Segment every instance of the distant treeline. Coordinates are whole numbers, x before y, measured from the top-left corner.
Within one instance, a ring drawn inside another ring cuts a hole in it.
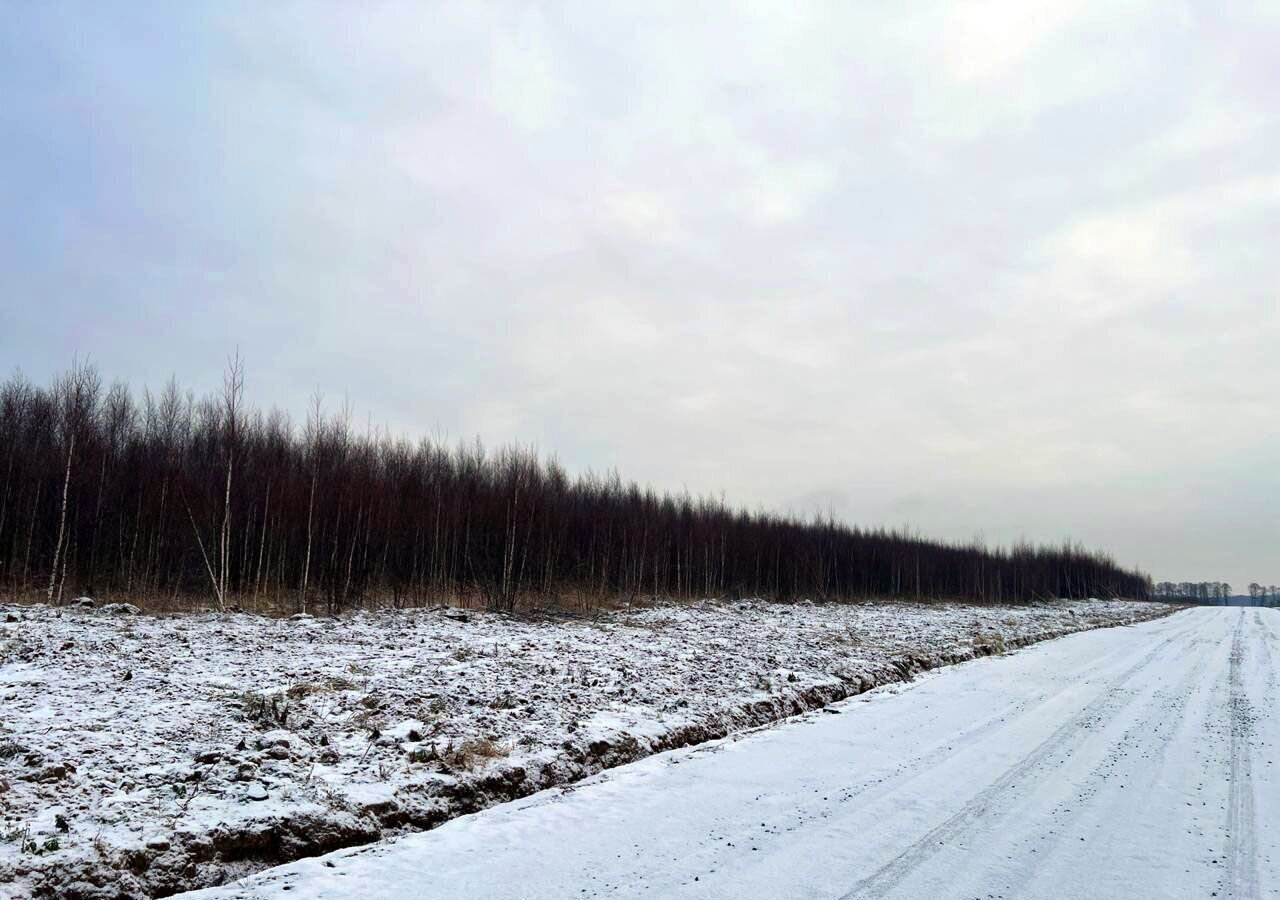
[[[1248,595],[1233,595],[1231,584],[1223,582],[1174,582],[1162,581],[1154,585],[1151,599],[1173,602],[1181,602],[1205,605],[1251,605],[1274,606],[1280,605],[1280,586],[1262,584],[1255,582],[1248,585]]]
[[[451,446],[353,430],[347,410],[325,415],[318,398],[299,427],[284,413],[245,406],[241,362],[230,363],[221,393],[198,399],[172,383],[136,398],[123,383],[105,387],[94,368],[79,363],[45,388],[14,374],[0,389],[0,585],[9,594],[60,602],[82,593],[162,600],[205,596],[217,606],[336,611],[356,605],[469,601],[507,610],[522,602],[585,604],[618,598],[759,596],[779,599],[952,598],[991,602],[1094,596],[1148,598],[1152,589],[1146,575],[1121,569],[1107,556],[1072,546],[1006,548],[927,541],[904,532],[853,528],[828,517],[809,519],[733,508],[713,498],[658,493],[611,475],[569,475],[554,461],[515,446],[488,453],[477,442]]]

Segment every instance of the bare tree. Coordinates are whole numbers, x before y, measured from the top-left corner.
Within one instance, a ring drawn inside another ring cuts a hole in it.
[[[71,480],[77,442],[91,422],[95,409],[100,383],[97,373],[87,362],[82,363],[74,361],[71,370],[56,383],[54,389],[60,443],[65,452],[65,464],[57,533],[47,590],[47,599],[53,603],[56,588],[60,603],[69,553],[65,552],[64,542]]]
[[[224,377],[223,398],[223,414],[225,434],[225,485],[222,524],[220,531],[220,567],[217,590],[219,609],[225,609],[230,580],[232,506],[231,505],[233,474],[240,436],[244,372],[243,362],[237,349],[233,358],[229,360]]]
[[[307,609],[306,598],[311,564],[315,502],[319,460],[324,429],[322,408],[323,396],[317,389],[312,398],[312,406],[308,416],[304,438],[304,447],[310,461],[310,485],[308,497],[306,528],[306,549],[299,600],[299,611],[305,615]]]

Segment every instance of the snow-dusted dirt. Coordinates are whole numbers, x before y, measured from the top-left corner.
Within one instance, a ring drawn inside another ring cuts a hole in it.
[[[199,900],[421,900],[480,896],[491,900],[608,897],[875,900],[971,900],[1174,900],[1217,897],[1256,900],[1280,896],[1280,719],[1275,713],[1280,611],[1202,607],[1130,628],[1080,633],[1003,658],[980,660],[851,699],[770,729],[652,757],[585,782],[455,820],[437,830],[273,869],[236,885],[199,893]]]
[[[664,750],[703,742],[828,704],[931,668],[1074,631],[1163,616],[1171,607],[1117,602],[1052,603],[1021,607],[900,604],[824,605],[706,602],[613,613],[594,620],[528,619],[453,610],[391,612],[332,619],[276,620],[236,614],[151,617],[97,608],[0,607],[0,896],[145,897],[219,883],[285,861],[424,828]],[[841,753],[851,777],[885,761],[847,746]],[[906,731],[897,753],[918,753],[921,738]]]

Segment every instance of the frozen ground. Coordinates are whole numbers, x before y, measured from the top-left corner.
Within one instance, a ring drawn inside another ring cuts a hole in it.
[[[1094,900],[1229,898],[1259,900],[1280,896],[1280,719],[1274,714],[1280,611],[1203,607],[1130,628],[1078,634],[1001,659],[985,659],[943,671],[910,685],[876,691],[770,729],[654,757],[598,776],[572,790],[557,789],[448,823],[439,830],[270,870],[237,885],[201,893],[198,900],[416,900],[465,896],[533,900],[570,897],[755,898]]]
[[[1108,602],[1056,603],[1014,608],[903,604],[831,605],[705,602],[613,614],[596,620],[524,619],[443,609],[285,622],[242,615],[137,616],[97,609],[0,606],[0,896],[141,897],[219,883],[285,861],[416,830],[657,752],[702,742],[824,705],[925,669],[1072,631],[1162,615],[1169,607]],[[841,769],[858,778],[885,765],[884,751],[854,743],[838,748]],[[918,754],[920,740],[901,727],[899,754]],[[1108,639],[1121,647],[1133,638],[1128,630]],[[994,676],[1000,667],[968,669]]]

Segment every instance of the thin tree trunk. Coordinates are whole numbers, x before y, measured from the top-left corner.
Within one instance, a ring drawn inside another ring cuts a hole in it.
[[[11,451],[7,467],[4,496],[2,501],[0,501],[0,538],[3,538],[5,531],[5,524],[7,516],[7,509],[11,488],[11,479],[15,452]]]
[[[262,528],[260,538],[260,545],[254,581],[254,591],[253,600],[256,607],[259,591],[268,522],[268,517],[271,483],[268,479],[264,502],[264,510],[262,520]]]
[[[71,434],[69,442],[66,467],[65,472],[58,533],[47,592],[47,599],[52,603],[58,572],[58,564],[64,536],[69,486],[75,443],[75,435]]]
[[[141,531],[142,515],[142,500],[143,492],[139,489],[138,496],[138,508],[134,524],[133,535],[130,545],[128,561],[127,591],[132,592],[135,573],[135,560],[138,538]]]
[[[100,472],[100,476],[95,507],[95,517],[94,528],[91,543],[91,556],[88,577],[90,592],[96,591],[97,565],[97,553],[102,511],[102,504],[105,480],[105,473],[107,465],[107,454],[104,452]]]
[[[359,535],[359,526],[361,514],[358,510],[356,520],[356,525],[353,530],[350,549],[349,550],[344,584],[342,592],[341,603],[344,608],[347,602],[352,576],[352,569],[355,551]]]
[[[21,585],[24,591],[28,589],[28,583],[29,567],[32,550],[32,546],[36,528],[36,521],[38,513],[41,489],[41,485],[38,481],[33,503],[31,521],[29,528],[26,552],[24,558],[23,571]]]
[[[310,492],[307,523],[307,543],[305,557],[303,577],[300,595],[300,612],[306,614],[306,594],[308,583],[312,544],[314,499],[316,483],[316,477],[313,469],[313,475]]]
[[[222,526],[220,530],[220,546],[219,550],[220,562],[219,580],[217,593],[218,597],[219,611],[225,611],[225,599],[227,594],[230,552],[229,544],[231,505],[230,501],[232,481],[233,459],[232,452],[229,448],[226,471],[223,517]]]
[[[221,592],[220,583],[211,564],[189,505],[184,496],[183,503],[188,513],[201,555],[212,583],[218,605],[220,610],[224,608],[224,600]]]

